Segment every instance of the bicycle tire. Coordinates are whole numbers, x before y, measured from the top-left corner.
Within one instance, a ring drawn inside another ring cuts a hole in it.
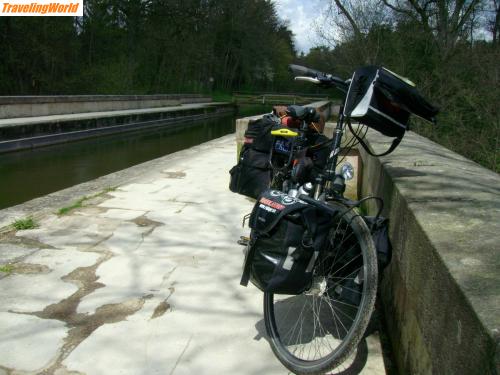
[[[264,292],[264,320],[270,344],[275,355],[286,368],[297,374],[322,374],[337,367],[351,355],[363,337],[373,311],[377,290],[377,262],[375,246],[369,230],[363,219],[354,211],[338,203],[330,203],[333,207],[347,211],[334,224],[330,230],[327,242],[315,266],[315,282],[307,292],[297,296],[279,296]],[[320,347],[326,342],[328,346],[323,352]],[[347,316],[352,322],[347,329]],[[314,357],[309,357],[314,344]],[[299,313],[296,321],[293,315]],[[303,355],[308,350],[307,358]],[[337,345],[332,347],[331,342]],[[359,304],[354,303],[359,299]]]

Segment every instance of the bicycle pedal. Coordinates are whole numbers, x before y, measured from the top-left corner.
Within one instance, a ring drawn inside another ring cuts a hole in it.
[[[241,236],[239,240],[237,242],[238,244],[243,246],[247,246],[250,240],[250,238],[249,237]]]

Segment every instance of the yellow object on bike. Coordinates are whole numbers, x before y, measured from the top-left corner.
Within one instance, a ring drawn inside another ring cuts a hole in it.
[[[286,128],[279,128],[281,129],[273,130],[272,129],[271,134],[275,136],[288,137],[295,137],[299,135],[298,133]]]

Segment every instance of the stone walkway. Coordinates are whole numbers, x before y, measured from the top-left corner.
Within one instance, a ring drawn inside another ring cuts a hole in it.
[[[252,209],[251,201],[228,191],[228,171],[235,161],[234,134],[143,164],[141,176],[83,202],[83,206],[61,216],[54,213],[41,215],[37,229],[0,233],[0,264],[9,264],[9,273],[0,272],[0,374],[209,374],[287,374],[286,370],[275,358],[266,340],[262,314],[262,294],[254,287],[244,288],[238,285],[243,257],[242,248],[234,242],[249,230],[241,228],[241,217]],[[357,370],[353,367],[341,374],[385,374],[379,341],[376,333],[366,340],[367,355]]]

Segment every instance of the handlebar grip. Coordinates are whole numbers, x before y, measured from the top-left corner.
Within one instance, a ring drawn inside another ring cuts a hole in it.
[[[302,66],[293,64],[289,64],[289,69],[294,75],[299,76],[305,76],[315,78],[320,77],[325,75],[325,74],[319,71]]]
[[[335,76],[302,66],[293,64],[289,64],[289,70],[296,76],[295,79],[298,80],[308,81],[313,83],[322,85],[328,87],[335,87],[345,93],[348,91],[349,83]]]

